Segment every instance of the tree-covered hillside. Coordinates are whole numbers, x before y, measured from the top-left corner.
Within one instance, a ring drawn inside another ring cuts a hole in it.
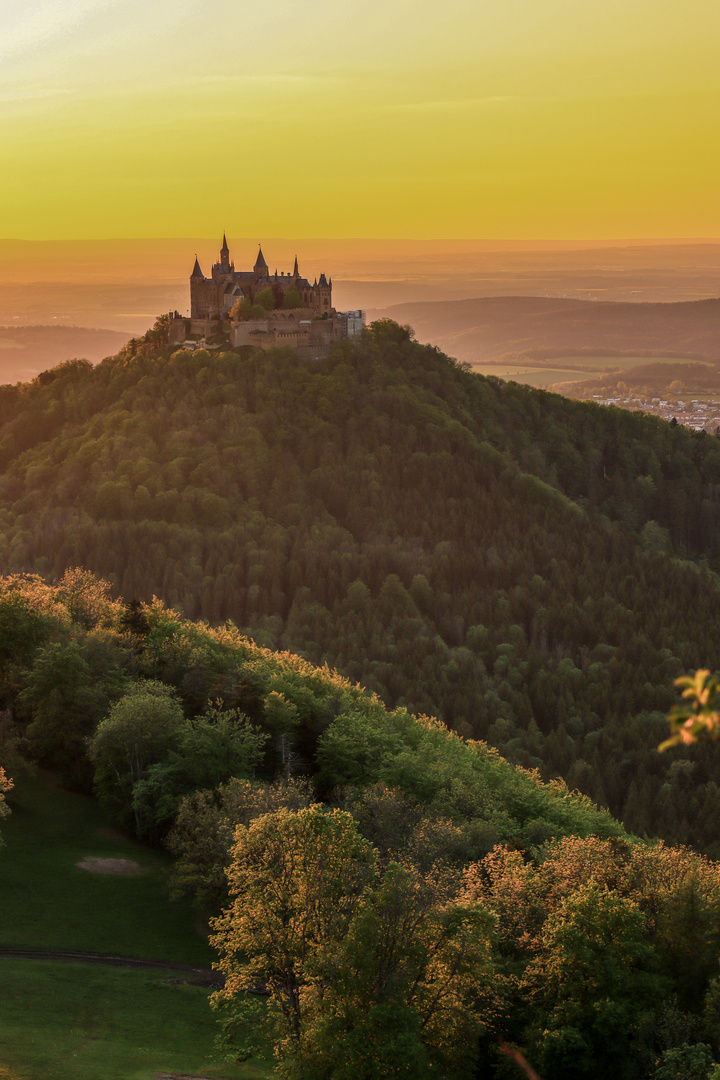
[[[394,323],[378,323],[359,345],[337,345],[328,361],[310,366],[288,352],[173,350],[161,347],[162,328],[96,367],[74,361],[0,393],[2,571],[35,571],[51,578],[78,564],[110,579],[125,596],[150,600],[153,594],[214,625],[230,618],[265,645],[296,650],[316,664],[326,661],[391,704],[435,716],[466,737],[486,739],[511,760],[566,779],[620,816],[628,827],[717,851],[720,791],[714,780],[717,748],[697,747],[686,757],[656,755],[675,676],[699,663],[720,665],[715,626],[718,590],[713,568],[720,558],[720,443],[648,417],[577,402],[471,374],[431,347],[418,345]]]
[[[585,797],[513,767],[484,743],[467,743],[434,718],[412,716],[404,707],[390,711],[374,696],[326,668],[318,669],[299,657],[261,648],[230,625],[215,629],[187,621],[157,600],[151,605],[111,600],[109,585],[80,570],[70,570],[55,587],[30,574],[0,579],[0,706],[0,758],[10,775],[21,770],[27,756],[53,769],[69,785],[96,792],[133,831],[156,842],[166,836],[183,795],[230,780],[310,778],[317,795],[325,799],[384,783],[422,807],[423,813],[468,824],[464,843],[482,853],[501,840],[530,848],[555,835],[623,836],[622,827]]]
[[[692,851],[637,840],[585,797],[509,764],[484,744],[465,741],[437,721],[383,704],[334,672],[257,646],[232,626],[214,628],[187,621],[158,601],[150,605],[109,599],[109,586],[83,571],[69,571],[55,587],[29,575],[0,579],[0,759],[18,777],[27,755],[52,768],[61,782],[92,787],[116,820],[146,841],[165,842],[177,857],[171,881],[175,894],[190,894],[208,915],[226,981],[216,997],[226,1047],[241,1058],[275,1047],[277,1075],[316,1080],[374,1076],[498,1080],[517,1074],[501,1047],[523,1053],[544,1076],[564,1080],[661,1080],[668,1077],[716,1078],[720,1053],[720,988],[717,977],[720,868]],[[28,924],[14,919],[3,943],[27,945]],[[27,831],[38,821],[20,804]],[[14,888],[24,888],[15,863]]]

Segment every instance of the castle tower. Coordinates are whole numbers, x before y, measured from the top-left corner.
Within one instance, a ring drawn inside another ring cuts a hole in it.
[[[259,251],[257,259],[253,269],[256,282],[262,278],[268,276],[268,267],[262,252],[261,246],[259,244]]]
[[[225,233],[223,233],[223,241],[218,262],[212,266],[212,279],[215,289],[214,312],[216,316],[222,314],[232,305],[234,292],[235,278],[234,264],[230,261],[230,253]]]
[[[324,273],[321,273],[319,280],[313,285],[314,303],[315,309],[320,316],[326,315],[330,316],[333,311],[331,299],[332,287],[331,282],[328,282]]]
[[[231,268],[229,248],[227,242],[225,232],[223,234],[223,244],[220,253],[220,265],[224,271],[229,271]]]
[[[198,319],[207,317],[213,314],[217,301],[216,287],[213,280],[205,278],[196,255],[195,263],[190,279],[190,298],[191,318]]]

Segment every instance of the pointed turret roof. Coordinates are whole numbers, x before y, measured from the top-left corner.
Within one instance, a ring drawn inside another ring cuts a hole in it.
[[[229,248],[227,243],[225,231],[223,234],[223,244],[221,250],[221,252],[228,252],[229,255]]]
[[[200,267],[197,255],[196,256],[194,267],[190,278],[205,278]]]
[[[293,274],[294,277],[299,277],[298,263],[297,256],[296,254],[295,256]]]
[[[267,264],[264,257],[262,252],[261,245],[259,245],[259,251],[257,259],[255,264],[255,268],[261,267],[267,270]]]

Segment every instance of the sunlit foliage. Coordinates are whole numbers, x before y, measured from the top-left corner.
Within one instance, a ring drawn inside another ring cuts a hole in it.
[[[6,817],[10,811],[5,800],[6,794],[12,789],[13,785],[12,780],[6,776],[4,768],[0,765],[0,818]],[[1,835],[0,836],[0,845],[3,843]]]
[[[720,716],[718,711],[720,688],[717,677],[711,675],[708,669],[698,669],[693,676],[684,676],[675,680],[675,685],[682,690],[683,703],[674,706],[668,717],[672,735],[659,746],[662,751],[679,744],[688,745],[704,739],[720,739]]]
[[[490,1003],[497,998],[492,950],[493,920],[480,904],[450,899],[440,882],[394,863],[381,873],[374,848],[359,834],[351,815],[314,806],[294,813],[282,810],[237,828],[228,875],[233,902],[215,923],[214,943],[220,951],[225,983],[217,1001],[231,1001],[240,993],[264,984],[270,993],[269,1013],[277,1018],[276,1055],[292,1076],[311,1078],[387,1075],[429,1077],[439,1067],[443,1076],[466,1075],[473,1062],[477,1035],[493,1014]]]

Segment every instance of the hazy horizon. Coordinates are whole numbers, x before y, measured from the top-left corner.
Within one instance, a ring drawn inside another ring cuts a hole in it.
[[[263,249],[271,270],[289,271],[297,254],[301,272],[311,278],[324,272],[333,279],[333,301],[339,309],[362,308],[375,315],[398,304],[507,295],[561,296],[595,300],[668,301],[704,299],[720,295],[720,239],[659,241],[631,239],[611,242],[507,242],[493,241],[294,238],[262,238]],[[63,324],[121,330],[132,336],[144,332],[159,313],[176,309],[185,314],[189,304],[189,279],[196,253],[206,274],[217,257],[222,237],[210,238],[60,241],[0,240],[0,326]],[[250,268],[257,252],[257,238],[227,236],[236,268]]]

